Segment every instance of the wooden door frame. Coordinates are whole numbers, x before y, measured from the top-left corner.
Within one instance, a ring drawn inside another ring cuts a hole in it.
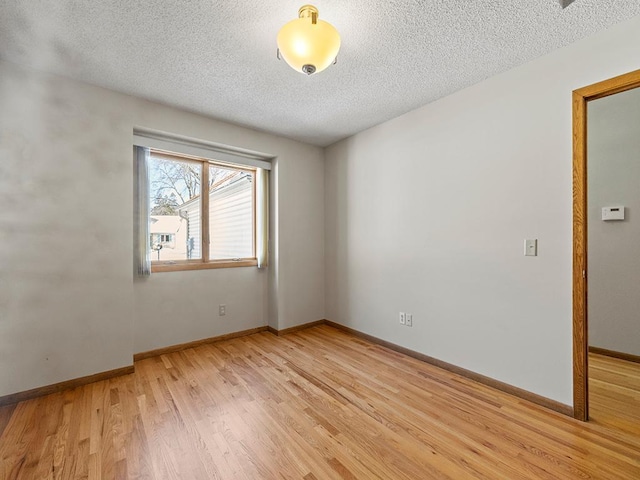
[[[632,72],[573,91],[573,386],[574,418],[584,421],[588,421],[588,361],[587,280],[586,276],[587,268],[587,102],[629,90],[640,86],[640,69]]]

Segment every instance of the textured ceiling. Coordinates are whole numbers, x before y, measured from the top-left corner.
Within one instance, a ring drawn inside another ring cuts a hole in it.
[[[194,111],[209,116],[323,146],[377,124],[625,20],[640,14],[640,0],[577,0],[563,11],[558,0],[319,0],[313,3],[319,8],[321,18],[333,24],[341,34],[342,45],[337,64],[311,78],[294,71],[276,57],[275,35],[283,24],[295,18],[304,0],[237,1],[193,0],[1,0],[0,5],[0,58],[5,60]]]

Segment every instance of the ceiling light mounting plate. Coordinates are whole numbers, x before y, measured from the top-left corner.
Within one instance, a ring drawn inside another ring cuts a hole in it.
[[[307,4],[307,5],[302,6],[299,10],[298,14],[299,18],[311,18],[311,23],[315,25],[318,19],[318,10],[315,6]]]
[[[576,0],[559,0],[559,2],[562,8],[564,9],[566,8],[574,2]]]

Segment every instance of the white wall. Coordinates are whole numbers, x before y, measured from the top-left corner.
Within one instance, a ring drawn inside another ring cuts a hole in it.
[[[122,139],[131,138],[131,126],[127,125],[125,103],[108,92],[25,71],[0,62],[0,258],[0,396],[72,378],[130,365],[133,345],[131,261],[132,241],[132,176],[131,145]]]
[[[274,309],[278,316],[278,329],[283,329],[325,318],[325,303],[324,280],[325,275],[324,250],[324,152],[313,146],[303,146],[298,155],[307,162],[300,162],[294,157],[279,156],[277,164],[278,185],[277,218],[279,227],[277,231],[278,261],[277,305]]]
[[[133,353],[268,324],[282,328],[324,318],[324,252],[322,231],[324,216],[323,153],[321,149],[58,77],[0,62],[0,273],[0,396],[132,364]],[[287,239],[282,248],[272,245],[274,263],[268,272],[247,268],[154,274],[150,279],[134,281],[132,270],[133,189],[132,128],[146,127],[267,153],[277,156],[274,196],[281,210],[272,216],[272,233]],[[227,316],[217,317],[217,304],[227,304]],[[279,296],[269,299],[269,276],[279,288],[271,290]]]
[[[640,88],[590,102],[588,106],[588,259],[589,279],[588,297],[589,345],[640,356],[640,240],[640,146]],[[625,221],[601,221],[601,207],[625,205]]]
[[[356,135],[327,148],[325,178],[326,216],[326,292],[327,318],[375,336],[567,404],[572,404],[571,262],[572,258],[571,93],[574,89],[639,68],[637,46],[640,42],[640,17]],[[523,257],[523,239],[539,238],[539,257]],[[399,311],[413,313],[414,328],[399,326]]]

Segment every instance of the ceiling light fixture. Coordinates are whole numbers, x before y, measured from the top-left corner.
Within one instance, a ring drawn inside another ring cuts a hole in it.
[[[329,23],[318,19],[318,9],[311,5],[303,5],[298,12],[299,18],[289,22],[282,27],[277,36],[278,58],[282,57],[294,70],[310,75],[322,71],[337,60],[337,56],[340,46],[340,37],[336,29]]]

